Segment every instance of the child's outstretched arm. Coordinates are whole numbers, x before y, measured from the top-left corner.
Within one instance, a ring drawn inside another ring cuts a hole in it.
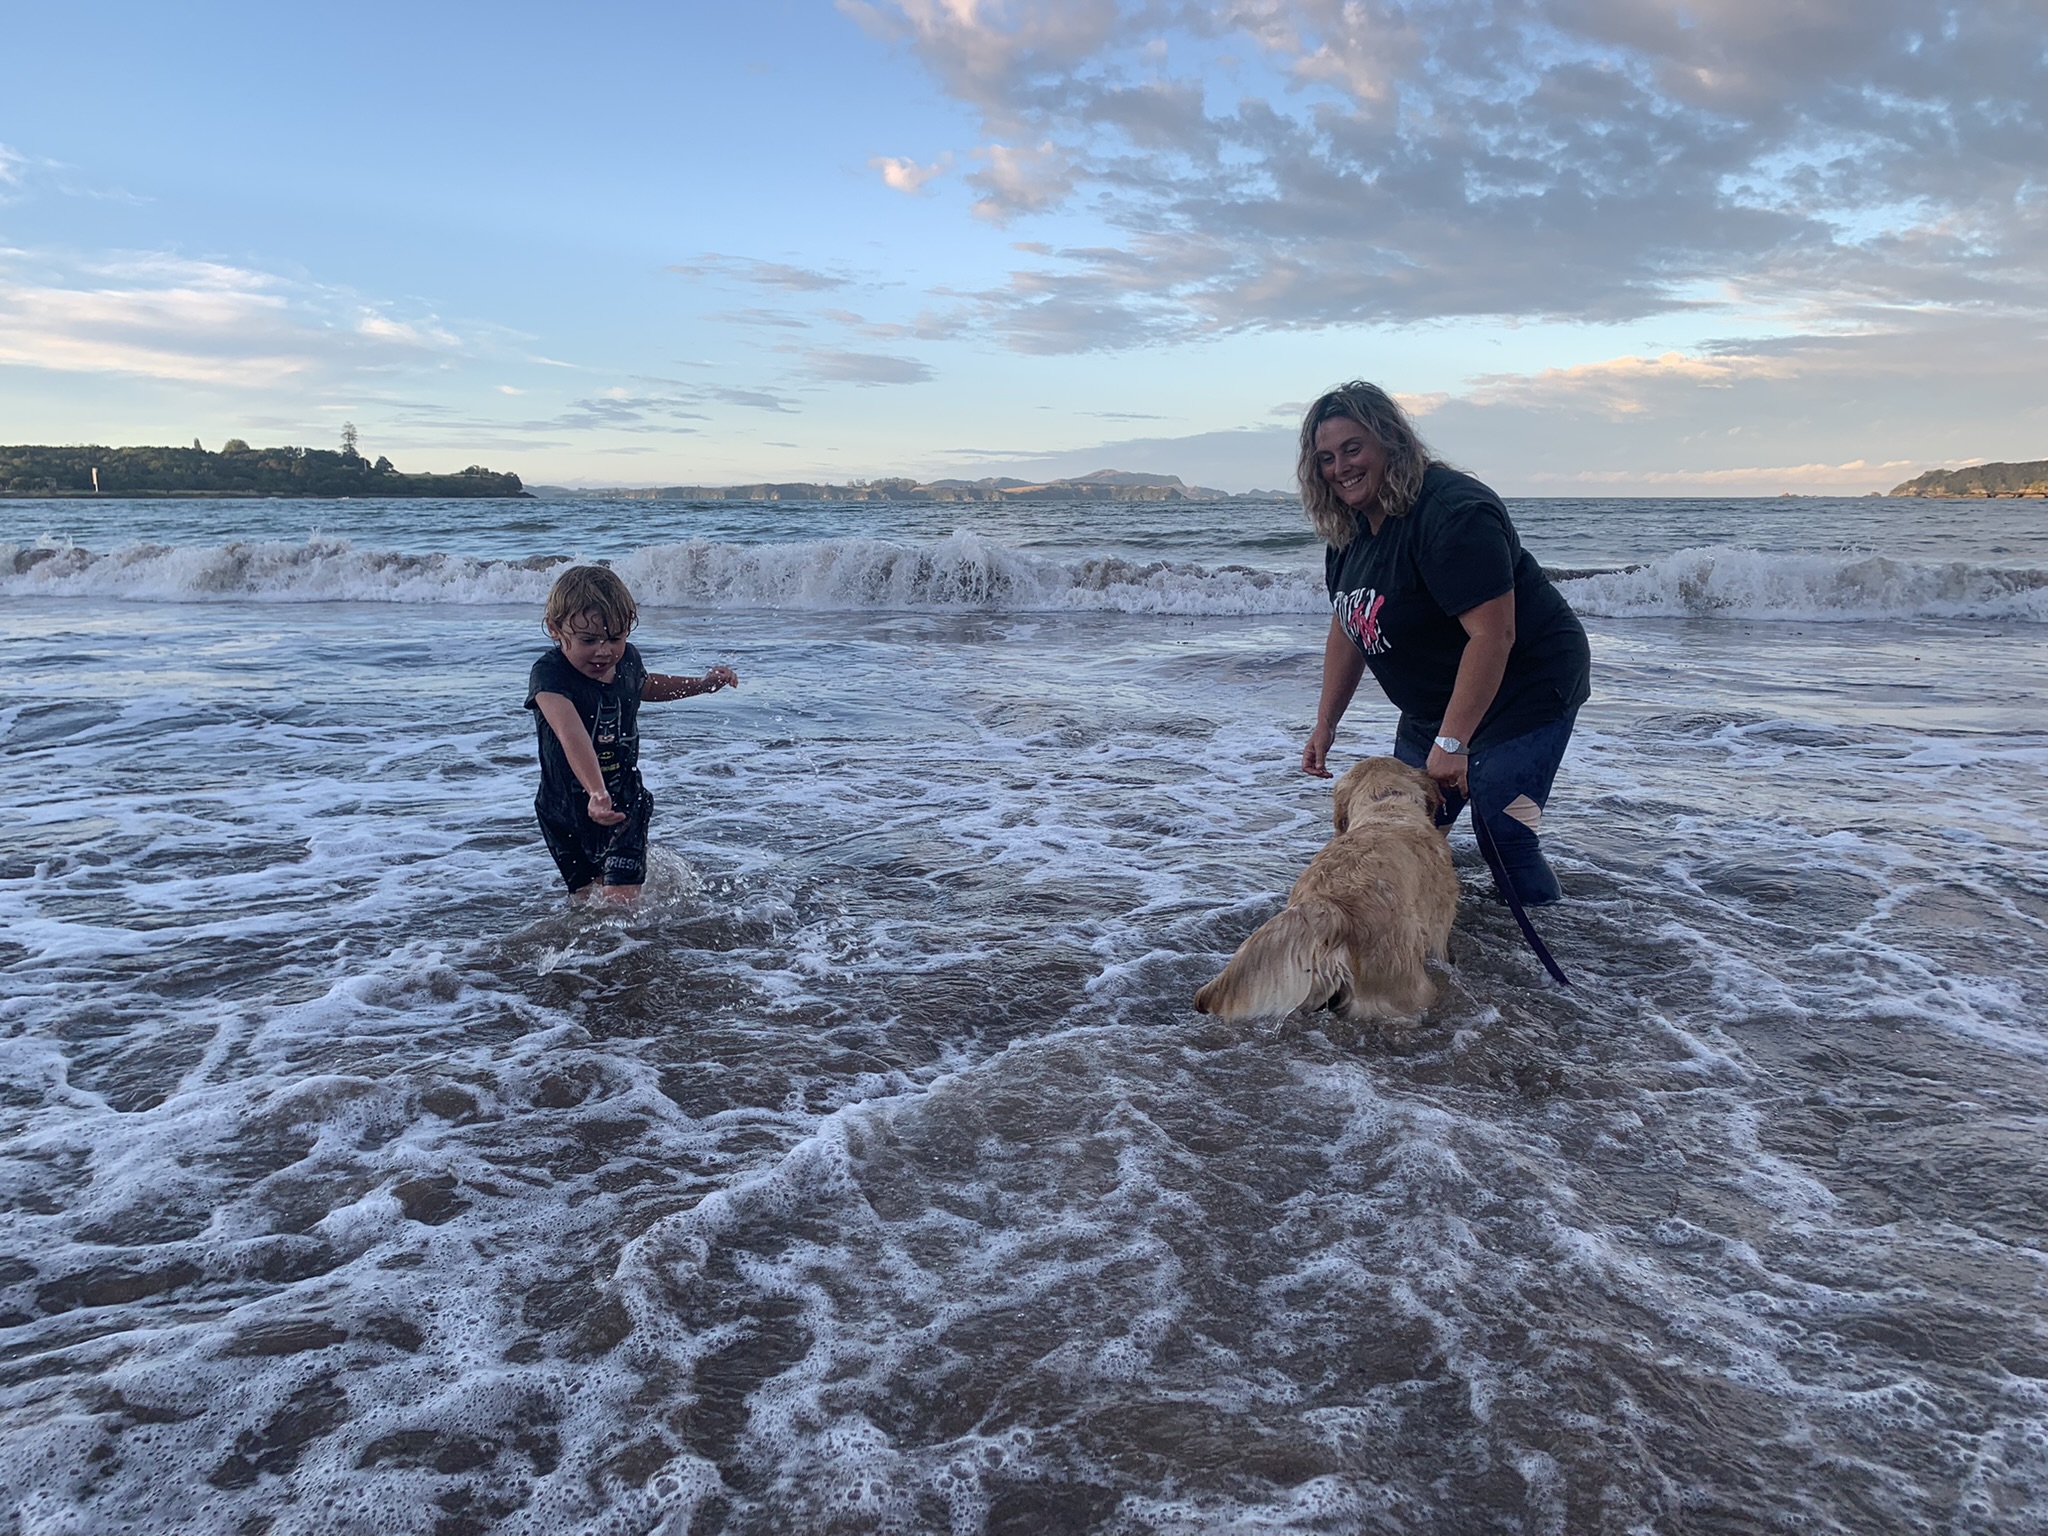
[[[643,682],[640,696],[644,702],[662,702],[691,697],[715,691],[723,687],[737,687],[739,680],[736,673],[729,667],[715,664],[701,677],[648,673]]]
[[[564,695],[544,691],[534,694],[535,703],[557,738],[572,771],[588,796],[587,814],[593,821],[606,826],[618,825],[626,820],[625,815],[614,808],[592,743],[582,720],[572,702]]]

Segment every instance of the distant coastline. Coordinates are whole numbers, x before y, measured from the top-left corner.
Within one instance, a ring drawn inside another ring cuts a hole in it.
[[[518,475],[472,466],[457,474],[408,474],[397,470],[386,457],[371,462],[349,447],[336,451],[296,447],[256,448],[232,439],[218,453],[200,447],[0,446],[0,498],[154,497],[457,498],[523,497],[527,494]]]
[[[2007,463],[1989,463],[1951,471],[1929,471],[1892,489],[1888,494],[1895,497],[1966,498],[2048,498],[2048,460]]]
[[[535,494],[546,496],[662,501],[775,502],[1006,503],[1040,501],[1170,502],[1293,501],[1293,493],[1256,490],[1237,494],[1186,484],[1177,476],[1102,470],[1083,476],[1035,482],[1005,477],[976,480],[942,479],[923,483],[903,476],[841,484],[800,482],[713,486],[590,488],[534,487]]]
[[[921,480],[900,476],[833,482],[756,482],[747,484],[597,487],[526,486],[518,475],[474,465],[456,474],[405,473],[385,458],[367,459],[345,438],[341,451],[292,446],[256,448],[232,438],[217,452],[202,447],[0,446],[0,499],[91,498],[543,498],[698,502],[981,503],[1075,502],[1154,503],[1200,502],[1293,503],[1294,491],[1254,490],[1237,493],[1186,483],[1176,476],[1105,469],[1079,476],[1032,481],[1009,477]],[[1929,470],[1880,494],[1888,497],[1946,499],[2048,499],[2048,460],[1987,463],[1954,470]]]

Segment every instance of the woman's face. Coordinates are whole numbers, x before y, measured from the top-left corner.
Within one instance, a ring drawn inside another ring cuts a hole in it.
[[[1387,467],[1387,456],[1383,447],[1361,424],[1348,418],[1338,417],[1326,420],[1317,427],[1314,438],[1316,461],[1321,474],[1340,502],[1356,512],[1376,505]]]

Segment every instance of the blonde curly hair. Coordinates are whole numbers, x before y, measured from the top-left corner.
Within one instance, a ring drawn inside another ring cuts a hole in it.
[[[1390,516],[1405,516],[1414,508],[1426,470],[1435,459],[1396,401],[1379,386],[1356,379],[1326,391],[1306,409],[1300,432],[1297,477],[1303,504],[1318,536],[1334,548],[1345,548],[1357,535],[1360,514],[1342,503],[1320,472],[1315,441],[1318,428],[1329,419],[1347,419],[1358,424],[1386,453],[1386,469],[1378,493],[1379,509]]]
[[[602,566],[574,566],[563,572],[552,586],[545,609],[545,622],[551,633],[560,631],[573,619],[589,614],[596,615],[608,631],[622,639],[637,624],[637,606],[623,581],[612,571]]]

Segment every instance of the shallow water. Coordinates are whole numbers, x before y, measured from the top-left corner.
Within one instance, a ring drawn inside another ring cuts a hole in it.
[[[43,1532],[2048,1531],[2047,1144],[2048,676],[2030,561],[1963,547],[1964,577],[1902,548],[1809,553],[1808,566],[1603,535],[1546,560],[1650,569],[1572,586],[1592,634],[1597,681],[1545,827],[1570,900],[1536,917],[1575,986],[1557,990],[1522,947],[1462,830],[1453,841],[1466,893],[1440,1006],[1394,1038],[1311,1020],[1225,1030],[1186,1005],[1324,838],[1328,792],[1292,768],[1313,707],[1322,628],[1300,560],[1227,547],[1227,516],[1138,582],[1075,577],[1088,559],[1129,558],[1131,525],[1069,529],[1070,552],[863,534],[817,510],[827,548],[756,539],[685,556],[616,549],[622,568],[699,600],[649,609],[638,641],[656,669],[739,668],[741,690],[644,712],[643,758],[658,800],[651,899],[630,915],[564,908],[530,821],[533,746],[518,692],[537,639],[524,565],[413,569],[408,603],[350,551],[240,563],[189,539],[155,562],[0,580],[6,1000],[0,1003],[0,1530]],[[477,562],[523,560],[518,539],[488,528],[432,551]],[[1378,749],[1392,716],[1361,699],[1339,751]]]

